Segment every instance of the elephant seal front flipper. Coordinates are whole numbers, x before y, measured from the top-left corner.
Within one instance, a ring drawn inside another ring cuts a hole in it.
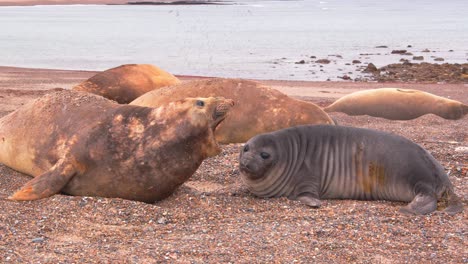
[[[45,198],[61,192],[62,188],[63,189],[76,173],[77,171],[72,164],[68,163],[65,159],[61,159],[55,166],[48,171],[39,176],[34,178],[26,183],[23,187],[7,199],[11,200],[24,201],[31,200],[35,200]]]
[[[320,183],[319,179],[320,179],[319,175],[310,176],[311,173],[303,169],[297,173],[297,178],[300,179],[297,185],[294,189],[293,193],[289,198],[294,200],[295,199],[308,206],[315,208],[321,207],[320,192]],[[304,167],[308,168],[310,164]],[[307,163],[307,160],[302,161]],[[312,174],[317,174],[315,173],[312,172]]]
[[[298,197],[297,200],[311,207],[317,208],[321,206],[321,201],[318,199],[309,194],[305,194]]]

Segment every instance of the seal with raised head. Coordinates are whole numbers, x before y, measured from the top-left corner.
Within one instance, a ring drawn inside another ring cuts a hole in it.
[[[240,151],[239,167],[242,179],[252,193],[261,197],[287,197],[294,200],[298,200],[312,207],[319,207],[322,199],[340,199],[383,200],[411,202],[399,210],[404,213],[419,214],[426,214],[436,210],[438,199],[445,198],[449,201],[445,212],[452,214],[462,211],[463,207],[461,201],[455,194],[451,183],[442,166],[422,147],[403,137],[375,130],[339,126],[311,125],[309,126],[299,126],[259,135],[249,140]]]
[[[217,129],[215,133],[216,139],[221,143],[241,143],[245,142],[250,138],[258,134],[277,130],[297,125],[306,124],[334,124],[333,120],[319,107],[315,104],[291,98],[277,90],[268,87],[257,82],[239,79],[232,79],[216,78],[214,79],[202,80],[189,82],[148,92],[130,103],[132,105],[155,107],[181,98],[201,96],[202,97],[221,96],[236,101],[236,106],[227,118]]]
[[[396,88],[380,88],[355,92],[348,95],[344,96],[333,103],[329,106],[323,109],[327,112],[342,112],[352,116],[361,115],[366,115],[393,120],[408,120],[416,118],[426,114],[434,114],[446,119],[454,120],[463,118],[468,112],[468,106],[458,101],[448,99],[425,92],[417,90]]]
[[[147,92],[161,87],[174,85],[180,83],[179,79],[173,75],[153,65],[147,64],[125,64],[96,74],[87,80],[74,87],[72,90],[83,91],[99,95],[122,104],[126,104]]]
[[[47,197],[60,192],[73,195],[86,196],[115,197],[152,203],[167,197],[193,174],[205,158],[218,154],[221,150],[214,137],[214,129],[226,116],[234,101],[221,98],[188,98],[156,108],[122,105],[92,94],[74,91],[64,91],[43,96],[0,119],[0,162],[16,170],[34,177],[9,198],[13,200],[33,200]]]

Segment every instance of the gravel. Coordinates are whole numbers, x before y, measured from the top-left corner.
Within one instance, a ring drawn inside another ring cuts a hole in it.
[[[405,203],[381,201],[325,200],[321,208],[313,209],[285,198],[260,199],[250,194],[240,180],[237,164],[238,152],[242,144],[225,145],[220,155],[206,160],[195,174],[169,198],[153,204],[117,199],[70,196],[59,194],[50,198],[29,202],[12,202],[4,199],[31,178],[1,165],[0,166],[0,262],[7,263],[252,263],[468,263],[467,217],[468,191],[467,185],[468,171],[468,153],[462,150],[468,147],[468,118],[452,121],[432,115],[427,115],[411,121],[393,121],[365,116],[353,117],[334,112],[332,116],[342,125],[377,129],[405,136],[426,147],[445,168],[465,206],[464,212],[453,216],[438,212],[422,216],[409,216],[400,214],[397,209]],[[459,89],[445,89],[444,84],[436,87],[440,94],[468,103],[468,94],[466,86],[461,85]],[[303,98],[323,106],[330,104],[335,98],[317,97]],[[327,90],[331,84],[326,84],[321,90]],[[434,92],[431,87],[427,91]]]

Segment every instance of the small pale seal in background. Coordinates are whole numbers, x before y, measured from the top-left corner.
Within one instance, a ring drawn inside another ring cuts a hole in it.
[[[448,198],[447,213],[453,214],[464,210],[461,201],[455,194],[451,183],[442,166],[422,147],[403,137],[373,130],[339,126],[311,125],[309,126],[299,126],[259,135],[249,140],[240,151],[239,167],[242,179],[252,193],[261,197],[279,197],[284,196],[294,200],[298,200],[312,207],[319,207],[322,199],[340,199],[383,200],[411,202],[399,210],[404,213],[419,214],[426,214],[436,210],[438,199]]]
[[[227,118],[217,129],[215,133],[216,139],[221,143],[241,143],[258,134],[302,124],[334,124],[333,120],[319,107],[315,104],[294,99],[276,90],[263,85],[257,82],[239,79],[231,79],[215,78],[217,79],[202,80],[189,82],[148,92],[129,104],[136,105],[154,107],[165,104],[174,100],[187,97],[202,97],[221,96],[236,101],[236,106]]]
[[[416,90],[395,88],[381,88],[370,90],[358,91],[342,97],[329,106],[323,109],[327,112],[342,112],[352,116],[359,115],[367,115],[376,117],[380,117],[392,120],[408,120],[416,118],[426,114],[434,114],[446,119],[454,120],[463,118],[468,112],[468,106],[458,101],[448,99],[425,92]]]
[[[125,105],[146,92],[166,86],[174,85],[180,83],[179,79],[173,75],[153,65],[147,64],[125,64],[99,73],[78,85],[72,88],[74,89],[72,90],[83,91],[99,95]]]
[[[205,158],[218,154],[221,150],[214,138],[214,129],[226,116],[234,101],[221,98],[188,98],[156,108],[121,105],[99,96],[77,91],[64,91],[46,95],[0,119],[0,162],[18,171],[35,177],[9,198],[13,200],[33,200],[47,197],[62,192],[73,195],[86,196],[117,197],[150,203],[167,197],[193,174]]]

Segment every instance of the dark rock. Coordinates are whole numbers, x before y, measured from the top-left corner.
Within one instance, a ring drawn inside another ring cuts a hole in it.
[[[468,72],[468,64],[456,64],[441,63],[443,64],[422,62],[420,63],[412,63],[406,62],[401,64],[399,63],[387,65],[379,69],[380,74],[373,74],[370,78],[375,81],[382,82],[393,82],[397,81],[410,82],[417,82],[436,83],[440,82],[455,83],[465,83],[468,79],[468,75],[462,72]]]
[[[411,45],[407,45],[407,48],[411,48],[413,46]]]
[[[374,73],[379,72],[379,68],[378,70],[377,68],[373,63],[369,63],[366,68],[366,69],[363,70],[363,72],[370,73]]]
[[[414,55],[413,60],[424,60],[424,57],[422,56],[415,56]]]
[[[391,54],[403,54],[407,52],[407,50],[392,50]]]
[[[401,55],[409,56],[412,56],[414,54],[410,52],[406,52]]]
[[[355,64],[359,64],[362,62],[358,60],[353,60],[352,63]]]
[[[427,49],[422,50],[422,52],[430,52],[430,50],[426,48]]]
[[[450,49],[449,52],[454,52],[454,50]]]
[[[305,60],[301,60],[297,62],[294,63],[297,64],[305,64]]]
[[[317,62],[315,63],[325,64],[329,64],[331,61],[327,59],[320,59],[314,62]]]
[[[310,58],[314,59],[318,57],[315,56],[310,56]]]
[[[42,237],[39,237],[32,239],[31,242],[36,243],[40,243],[44,242],[44,238]]]
[[[444,61],[444,58],[443,58],[437,57],[439,58],[435,58],[434,61]]]
[[[340,77],[339,75],[338,78],[340,78],[344,80],[349,80],[352,78],[347,75],[343,75],[343,76]]]
[[[384,45],[380,45],[382,46],[377,46],[374,48],[388,48],[388,46]]]

